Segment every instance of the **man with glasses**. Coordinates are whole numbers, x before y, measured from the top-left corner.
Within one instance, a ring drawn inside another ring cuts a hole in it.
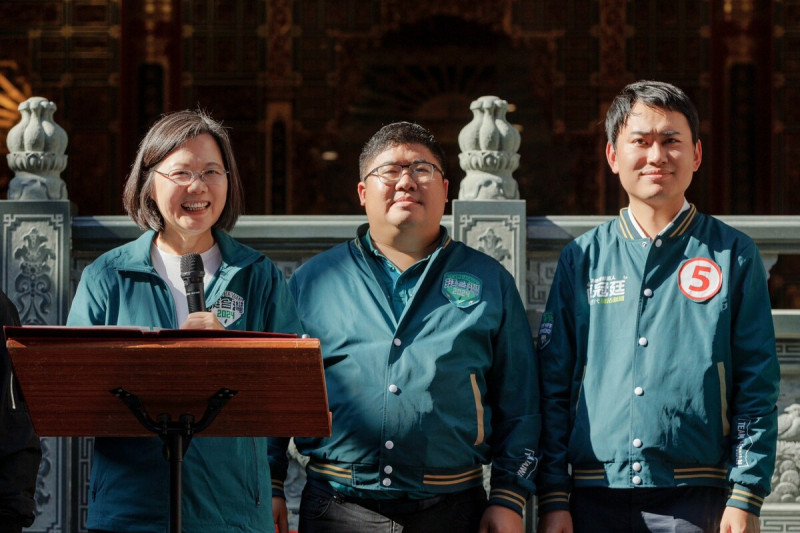
[[[321,339],[332,424],[331,438],[295,438],[299,452],[310,457],[300,511],[300,532],[522,532],[521,512],[534,487],[539,429],[537,373],[528,319],[512,277],[496,260],[450,239],[441,222],[447,200],[448,182],[443,173],[444,152],[430,133],[416,124],[401,122],[382,127],[365,145],[360,158],[360,180],[356,188],[369,223],[359,228],[355,239],[321,254],[299,267],[290,282],[306,333]],[[286,531],[286,507],[282,491],[286,468],[286,444],[272,439],[273,507],[280,531]],[[483,465],[492,464],[489,499],[483,486]]]

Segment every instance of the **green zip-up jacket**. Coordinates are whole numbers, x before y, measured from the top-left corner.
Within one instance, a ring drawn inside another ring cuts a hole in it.
[[[289,282],[306,332],[321,341],[329,403],[332,414],[332,437],[295,439],[299,452],[310,456],[307,475],[334,482],[361,496],[375,499],[455,492],[482,485],[482,465],[492,463],[490,503],[521,511],[534,486],[539,430],[538,387],[531,332],[525,310],[512,276],[494,259],[444,235],[441,245],[430,257],[401,315],[395,319],[390,298],[369,266],[363,240],[368,226],[360,227],[357,238],[316,256],[298,269]],[[275,479],[273,491],[281,491],[286,469],[285,453],[272,439],[270,454]]]
[[[730,489],[728,504],[757,514],[770,487],[776,452],[779,369],[765,270],[755,243],[744,234],[690,207],[654,240],[639,237],[626,208],[619,217],[575,239],[562,252],[537,339],[540,365],[543,421],[539,503],[541,512],[568,508],[568,496],[572,486],[634,489],[638,487],[712,486]]]
[[[216,438],[199,436],[192,439],[183,462],[182,522],[185,531],[209,533],[254,532],[273,531],[267,438]],[[95,442],[90,485],[88,528],[112,531],[165,533],[169,527],[169,463],[162,455],[162,442],[157,438],[97,438]],[[66,324],[73,326],[107,325],[170,328],[178,328],[174,301],[167,286],[151,264],[150,248],[156,234],[150,230],[136,240],[104,254],[84,270]],[[222,265],[205,290],[206,305],[227,329],[292,333],[298,334],[302,330],[282,273],[264,255],[239,243],[224,232],[214,232],[222,257]]]

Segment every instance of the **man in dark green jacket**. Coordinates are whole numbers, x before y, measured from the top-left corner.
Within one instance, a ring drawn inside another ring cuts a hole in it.
[[[538,389],[532,339],[525,310],[512,276],[494,259],[451,239],[440,224],[446,203],[448,182],[442,173],[444,154],[429,132],[416,124],[396,123],[383,127],[364,147],[357,190],[368,219],[355,238],[313,258],[298,269],[290,281],[305,332],[321,340],[333,433],[328,439],[296,438],[298,451],[310,457],[300,511],[300,532],[388,532],[392,531],[465,533],[506,531],[522,533],[522,508],[534,489],[539,428]],[[275,518],[287,514],[281,488],[286,471],[285,448],[270,447]],[[482,466],[493,465],[488,500],[483,485]]]
[[[663,532],[757,532],[758,513],[768,491],[775,463],[779,372],[765,269],[756,246],[747,235],[696,209],[684,196],[702,159],[697,110],[682,90],[665,83],[645,81],[627,86],[611,105],[606,119],[608,163],[629,196],[629,206],[616,218],[575,239],[562,251],[538,336],[543,418],[541,467],[538,480],[541,533],[640,531]]]

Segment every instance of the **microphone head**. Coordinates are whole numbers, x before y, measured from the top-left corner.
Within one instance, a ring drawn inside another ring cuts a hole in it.
[[[181,277],[186,277],[191,275],[193,277],[198,276],[202,279],[204,275],[204,268],[201,256],[197,253],[188,253],[181,256],[180,266],[181,270]]]

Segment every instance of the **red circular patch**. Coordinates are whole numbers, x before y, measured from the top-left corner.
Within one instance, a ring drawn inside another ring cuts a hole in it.
[[[722,273],[720,267],[710,259],[706,258],[694,258],[685,262],[680,269],[678,278],[678,282],[681,292],[687,297],[694,301],[705,301],[710,299],[720,291],[722,284]]]

